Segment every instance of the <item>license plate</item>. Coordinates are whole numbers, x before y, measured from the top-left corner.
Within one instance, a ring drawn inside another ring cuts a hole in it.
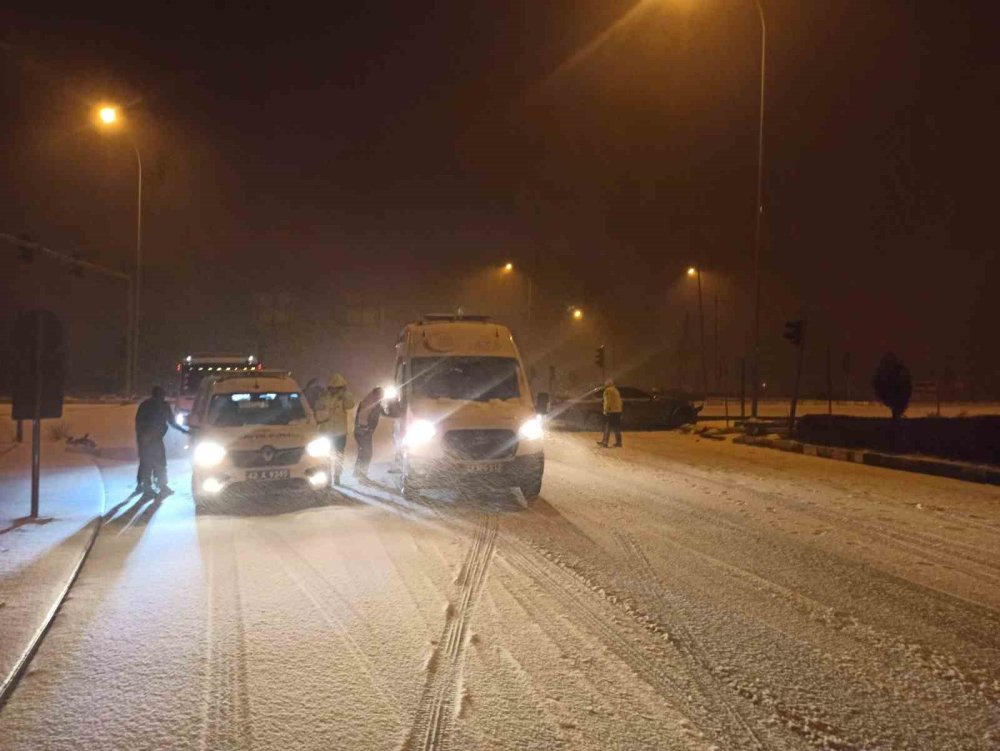
[[[487,464],[472,464],[468,465],[469,471],[479,473],[500,473],[503,469],[503,465],[499,463],[489,463]]]
[[[270,469],[268,470],[259,470],[247,471],[246,478],[248,481],[255,480],[273,480],[286,479],[290,477],[290,469]]]

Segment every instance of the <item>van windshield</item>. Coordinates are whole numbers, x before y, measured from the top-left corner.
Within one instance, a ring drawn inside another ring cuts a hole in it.
[[[266,393],[239,393],[217,394],[212,397],[208,413],[208,424],[217,427],[238,427],[254,425],[285,425],[306,419],[301,396],[296,392],[268,392]]]
[[[414,358],[411,363],[412,372],[410,384],[414,398],[439,398],[480,401],[515,399],[520,396],[518,373],[519,365],[517,359],[511,358],[470,356],[466,357],[432,357]]]

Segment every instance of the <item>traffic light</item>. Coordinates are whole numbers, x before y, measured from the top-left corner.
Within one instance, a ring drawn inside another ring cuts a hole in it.
[[[801,320],[794,320],[785,323],[785,330],[783,337],[795,346],[801,346],[804,338],[805,328],[805,321]]]
[[[602,345],[596,349],[595,354],[595,359],[594,361],[597,366],[603,369],[605,366],[605,345]]]

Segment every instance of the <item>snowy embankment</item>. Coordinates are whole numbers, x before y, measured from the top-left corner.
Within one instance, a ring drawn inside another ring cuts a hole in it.
[[[64,442],[54,439],[43,424],[42,461],[38,518],[30,518],[31,427],[27,426],[24,443],[0,443],[0,689],[8,681],[68,585],[93,537],[95,527],[104,507],[104,486],[100,472],[91,456],[67,450]]]

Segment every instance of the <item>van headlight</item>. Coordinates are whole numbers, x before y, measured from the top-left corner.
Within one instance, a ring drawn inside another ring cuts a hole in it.
[[[330,439],[325,436],[319,436],[307,444],[306,451],[309,456],[315,458],[320,458],[327,457],[331,454],[332,446]]]
[[[212,467],[221,463],[226,454],[225,448],[220,444],[210,441],[205,441],[196,445],[193,457],[194,463],[201,467]]]
[[[531,441],[543,439],[544,433],[544,428],[541,416],[536,415],[523,423],[520,427],[518,432],[520,439]]]
[[[408,427],[403,440],[404,445],[410,448],[414,448],[422,446],[428,443],[437,433],[436,427],[430,420],[420,419],[415,421]]]

